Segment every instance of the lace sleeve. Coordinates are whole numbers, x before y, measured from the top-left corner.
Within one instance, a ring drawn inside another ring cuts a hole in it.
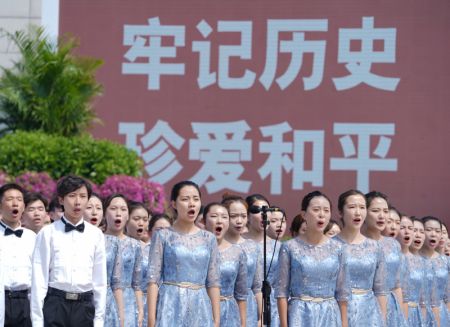
[[[420,305],[423,306],[430,304],[430,298],[431,290],[429,289],[431,285],[430,286],[429,278],[429,274],[425,259],[420,258],[421,265],[420,266],[422,273],[423,276],[422,281],[423,279],[422,285],[422,289],[420,293],[419,300]]]
[[[262,289],[263,273],[263,266],[262,253],[256,250],[255,255],[257,256],[256,265],[256,269],[252,285],[252,290],[254,294],[256,294],[261,293]]]
[[[132,287],[135,291],[139,291],[141,290],[142,278],[142,249],[139,243],[137,241],[135,245],[135,259],[133,273],[132,283]]]
[[[286,244],[282,244],[279,254],[279,257],[277,273],[275,285],[275,298],[289,298],[290,274],[290,257],[288,249]]]
[[[114,247],[113,253],[115,253],[113,269],[111,276],[110,283],[112,290],[115,290],[121,288],[122,272],[122,248],[119,244],[118,240],[116,240],[118,241],[113,243]]]
[[[387,282],[386,269],[386,263],[383,251],[380,245],[377,243],[375,248],[377,259],[376,269],[375,272],[373,288],[374,294],[377,296],[381,296],[386,295],[388,294],[387,285],[386,280]]]
[[[439,300],[438,291],[438,287],[443,287],[440,285],[438,285],[438,279],[436,276],[435,268],[433,263],[430,262],[432,273],[432,283],[430,293],[430,301],[431,307],[439,307],[440,302]]]
[[[238,272],[235,284],[234,292],[234,296],[236,300],[241,300],[243,301],[247,299],[247,295],[248,291],[247,286],[247,258],[243,250],[240,249],[239,264]]]
[[[207,277],[206,282],[206,286],[207,288],[216,287],[220,287],[220,270],[218,250],[217,242],[215,238],[216,237],[211,236],[209,240],[210,242],[210,254],[211,252],[209,263]]]
[[[401,252],[401,248],[399,243],[395,240],[392,240],[395,245],[395,249],[397,252],[399,256],[400,264],[398,269],[397,270],[395,282],[395,288],[401,288],[402,280],[407,275],[403,274],[402,273],[402,268],[404,268],[403,266],[404,256]]]
[[[336,293],[336,300],[342,302],[348,302],[351,298],[351,294],[350,279],[348,267],[347,260],[348,253],[347,246],[342,246],[339,255],[339,269],[337,278]]]
[[[164,257],[164,242],[162,233],[165,231],[162,229],[153,234],[152,236],[150,248],[148,268],[148,283],[154,283],[159,284],[162,279],[161,277],[163,261]]]

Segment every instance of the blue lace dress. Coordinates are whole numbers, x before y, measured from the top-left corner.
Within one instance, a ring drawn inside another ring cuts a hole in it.
[[[338,327],[342,325],[342,321],[338,301],[348,301],[351,295],[345,258],[344,245],[331,239],[320,245],[311,245],[297,237],[286,242],[281,246],[277,282],[275,288],[275,298],[289,298],[288,305],[288,326],[320,327]]]
[[[409,253],[405,255],[404,265],[406,266],[406,270],[402,273],[404,277],[402,283],[403,302],[408,304],[408,327],[420,327],[425,326],[425,322],[420,305],[420,299],[424,297],[426,286],[426,281],[425,260],[420,256]]]
[[[394,293],[394,290],[402,286],[401,278],[402,274],[402,267],[403,256],[400,245],[397,240],[391,237],[386,237],[382,236],[379,242],[383,251],[386,264],[386,288],[389,292],[387,296],[387,310],[386,327],[406,327],[407,324],[399,302]],[[403,271],[403,276],[408,272]],[[406,269],[404,265],[403,269]]]
[[[426,327],[430,326],[434,327],[438,325],[432,310],[433,307],[438,307],[440,315],[440,326],[450,326],[450,319],[446,304],[447,300],[449,297],[449,267],[448,258],[442,255],[438,255],[432,258],[424,257],[426,270],[426,277],[427,287],[423,305],[425,305],[427,314],[426,319]]]
[[[214,325],[211,302],[207,292],[207,288],[214,287],[220,287],[220,272],[219,268],[217,242],[215,236],[207,231],[201,230],[193,234],[184,234],[176,231],[172,228],[158,230],[152,237],[150,249],[149,275],[149,283],[161,284],[158,294],[156,314],[156,326],[164,327],[168,326],[179,327],[183,326],[190,327],[209,327]]]
[[[346,259],[348,268],[350,283],[352,290],[352,295],[347,307],[348,327],[360,327],[364,326],[379,327],[384,327],[384,322],[378,301],[375,296],[387,295],[385,283],[386,277],[385,263],[382,249],[377,241],[366,238],[359,244],[349,244],[338,235],[332,238],[344,244],[347,252]]]
[[[141,273],[142,265],[142,251],[140,241],[139,241],[128,236],[120,240],[120,244],[122,253],[122,278],[121,285],[123,290],[124,310],[124,327],[134,327],[138,325],[138,310],[135,292],[141,290],[142,272]]]
[[[107,274],[107,279],[108,283],[107,288],[106,307],[105,314],[105,326],[112,327],[119,327],[120,325],[119,315],[117,305],[113,293],[113,291],[121,287],[121,276],[122,264],[121,251],[118,238],[114,236],[110,235],[104,235],[105,243],[106,254]]]
[[[142,326],[145,327],[147,326],[148,316],[147,296],[148,274],[149,256],[150,246],[150,242],[149,242],[142,247],[142,276],[141,289],[143,293],[143,303],[144,317]]]
[[[246,301],[248,292],[247,287],[247,258],[240,246],[233,245],[223,250],[219,250],[220,278],[220,282],[221,286],[220,293],[221,298],[220,303],[220,325],[223,327],[240,327],[241,325],[239,310],[237,303],[237,301]]]
[[[247,285],[248,291],[247,295],[246,324],[247,327],[253,327],[257,326],[258,320],[258,310],[255,295],[261,293],[263,273],[263,270],[261,258],[261,252],[257,243],[249,239],[247,239],[242,242],[238,244],[243,250],[246,255],[247,259]]]

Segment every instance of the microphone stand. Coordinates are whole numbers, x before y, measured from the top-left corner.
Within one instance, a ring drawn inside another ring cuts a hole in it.
[[[262,293],[263,301],[263,325],[269,327],[271,326],[271,308],[270,301],[271,287],[270,283],[267,278],[268,276],[266,268],[267,264],[267,254],[266,250],[267,248],[266,229],[269,223],[267,217],[267,208],[263,206],[262,210],[263,227],[263,263],[264,267],[263,274]]]

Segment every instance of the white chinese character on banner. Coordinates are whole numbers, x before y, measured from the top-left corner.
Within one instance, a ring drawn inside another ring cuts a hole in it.
[[[246,69],[241,77],[230,77],[230,58],[237,57],[246,60],[251,59],[252,31],[252,21],[219,21],[217,30],[220,32],[238,32],[241,36],[241,41],[239,45],[219,45],[218,75],[218,86],[222,89],[248,89],[253,85],[256,74],[250,70]],[[192,44],[192,50],[199,53],[199,73],[197,81],[200,88],[204,88],[216,83],[216,72],[211,72],[211,41],[194,41]],[[209,37],[213,29],[204,19],[197,25],[197,29],[201,34],[205,38]]]
[[[183,168],[176,158],[170,146],[179,151],[183,145],[185,140],[174,131],[166,121],[158,120],[152,129],[142,136],[139,141],[137,136],[143,134],[145,129],[144,123],[119,123],[119,134],[125,134],[126,138],[125,144],[129,148],[135,150],[141,156],[145,163],[145,168],[152,181],[162,184],[164,184],[176,176]]]
[[[268,153],[269,155],[266,161],[258,170],[260,176],[264,181],[270,174],[271,180],[270,188],[273,195],[282,193],[282,176],[283,170],[287,173],[292,172],[292,189],[297,190],[303,189],[305,182],[309,182],[314,186],[319,187],[323,186],[324,137],[324,131],[304,130],[293,130],[293,142],[284,142],[284,134],[292,132],[292,127],[286,122],[274,125],[261,127],[260,129],[263,136],[272,138],[271,142],[260,142],[259,149],[260,153]],[[312,161],[311,170],[305,170],[305,143],[312,143]]]
[[[138,136],[145,132],[145,123],[131,123],[119,122],[119,134],[125,135],[125,146],[130,149],[135,151],[138,155],[142,155],[141,154],[142,149],[138,141]]]
[[[185,43],[185,26],[165,26],[161,25],[158,17],[148,19],[148,25],[124,25],[124,35],[123,44],[131,47],[124,56],[129,62],[122,63],[122,74],[139,74],[148,76],[148,84],[147,86],[149,90],[160,90],[160,80],[162,75],[184,75],[186,66],[182,63],[175,63],[161,62],[161,58],[176,58],[176,47],[184,47]],[[174,46],[162,46],[162,37],[173,38],[174,42]]]
[[[273,139],[269,142],[259,142],[259,152],[268,154],[267,159],[262,166],[258,169],[258,173],[263,181],[270,175],[270,191],[272,195],[281,194],[282,190],[282,177],[283,170],[288,173],[292,170],[293,166],[292,160],[289,156],[293,151],[293,146],[292,142],[284,142],[284,134],[292,132],[292,129],[288,122],[284,122],[279,124],[260,127],[261,134],[265,137],[270,137]]]
[[[240,177],[244,171],[241,161],[250,161],[252,156],[252,141],[244,139],[247,132],[251,130],[245,120],[222,123],[202,123],[196,122],[192,123],[192,127],[198,138],[190,140],[189,159],[203,162],[202,166],[198,171],[191,179],[200,185],[204,185],[209,193],[215,193],[225,189],[229,189],[235,191],[245,193],[249,191],[251,185],[250,181],[241,180]]]
[[[357,171],[357,188],[365,193],[370,190],[369,183],[369,175],[371,171],[397,171],[397,159],[385,159],[390,148],[391,142],[391,138],[384,135],[395,135],[395,124],[380,124],[346,123],[334,123],[334,135],[345,135],[339,138],[343,152],[344,158],[330,158],[330,169],[342,171]],[[371,136],[379,136],[378,144],[372,154],[378,158],[371,157],[371,144],[370,140]],[[355,143],[350,135],[355,135],[357,138],[357,150],[355,147]]]
[[[333,78],[336,89],[340,91],[352,88],[363,83],[375,88],[390,91],[395,91],[401,78],[386,77],[377,75],[371,72],[372,63],[395,63],[396,59],[396,28],[374,28],[374,17],[363,17],[362,22],[362,28],[343,28],[339,29],[339,36],[338,59],[338,63],[347,63],[346,68],[351,74],[343,77]],[[351,51],[351,41],[360,41],[361,46],[360,50]],[[383,51],[374,50],[374,41],[383,41]]]
[[[323,187],[324,157],[324,130],[296,130],[294,133],[294,151],[293,166],[292,189],[297,190],[303,190],[305,182],[309,182],[314,187]],[[311,149],[312,153],[311,158],[311,169],[309,170],[305,169],[305,143],[311,143],[312,147]]]
[[[197,79],[198,86],[202,89],[207,87],[216,83],[216,72],[211,72],[211,41],[192,41],[192,52],[199,52],[199,71]],[[204,20],[197,24],[197,29],[200,33],[205,39],[211,34],[213,30],[211,26]]]
[[[285,19],[283,20],[268,20],[267,31],[267,43],[265,69],[259,79],[260,83],[268,90],[271,86],[275,78],[278,64],[278,53],[286,53],[290,54],[291,58],[289,65],[284,74],[276,79],[276,82],[283,91],[286,88],[295,80],[301,69],[303,61],[303,55],[306,53],[313,53],[313,59],[312,72],[310,77],[303,77],[304,90],[311,90],[318,87],[322,81],[324,68],[326,41],[322,40],[305,40],[305,32],[324,32],[328,30],[328,19],[299,19],[293,20]],[[287,32],[292,33],[292,40],[279,40],[279,34]]]

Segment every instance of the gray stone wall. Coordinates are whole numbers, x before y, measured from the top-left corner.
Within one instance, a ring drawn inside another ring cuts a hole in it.
[[[41,25],[41,12],[42,0],[0,0],[0,28],[10,32],[26,29],[31,25],[29,24],[37,25]],[[5,67],[12,67],[13,61],[18,59],[19,55],[16,48],[10,44],[5,37],[0,37],[0,66]]]

